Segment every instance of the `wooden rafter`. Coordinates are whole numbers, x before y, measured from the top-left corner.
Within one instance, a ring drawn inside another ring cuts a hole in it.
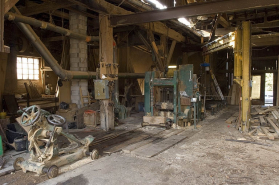
[[[70,2],[66,1],[59,1],[57,2],[46,2],[41,4],[29,6],[25,8],[20,9],[20,12],[23,14],[21,15],[29,16],[45,12],[55,10],[62,8],[73,6],[74,4]]]
[[[165,35],[169,37],[170,39],[175,40],[179,42],[185,42],[185,37],[181,34],[172,29],[168,28],[166,25],[161,22],[151,22],[153,23],[149,23],[139,24],[140,27],[145,29],[153,31],[153,32],[161,35]],[[125,15],[134,14],[134,12],[129,11],[122,8],[109,3],[103,0],[101,0],[95,1],[108,12],[112,15]]]
[[[5,2],[5,7],[4,12],[6,13],[20,0],[4,0]]]

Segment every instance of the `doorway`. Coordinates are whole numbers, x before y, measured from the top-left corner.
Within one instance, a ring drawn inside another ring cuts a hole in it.
[[[274,77],[273,73],[265,73],[265,106],[273,106],[273,83]]]

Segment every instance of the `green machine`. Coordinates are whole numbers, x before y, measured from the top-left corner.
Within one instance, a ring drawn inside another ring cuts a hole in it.
[[[144,89],[145,95],[145,115],[143,118],[143,122],[142,126],[153,125],[157,125],[169,127],[173,125],[175,128],[177,125],[182,126],[186,126],[188,122],[197,124],[195,122],[202,119],[202,105],[201,96],[199,90],[199,86],[197,80],[197,76],[193,72],[193,64],[188,64],[186,65],[180,65],[178,70],[173,72],[173,77],[169,78],[161,77],[159,72],[153,71],[146,72],[145,77]]]

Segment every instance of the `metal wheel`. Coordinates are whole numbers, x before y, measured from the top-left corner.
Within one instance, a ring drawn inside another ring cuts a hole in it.
[[[53,165],[48,169],[47,174],[47,175],[49,179],[57,177],[59,172],[59,168],[55,165]]]
[[[21,170],[21,168],[19,164],[24,161],[24,158],[20,157],[19,157],[17,158],[16,158],[13,164],[13,166],[16,171]]]
[[[168,122],[166,122],[165,126],[167,130],[171,128],[172,124],[169,120]]]
[[[32,125],[39,119],[41,111],[40,107],[36,105],[35,105],[28,107],[24,112],[21,117],[21,124],[24,126],[28,126]]]
[[[47,118],[48,123],[52,125],[59,126],[61,126],[65,124],[66,123],[66,119],[63,117],[59,115],[53,114],[51,116],[50,114]]]
[[[94,148],[90,154],[91,159],[94,160],[99,158],[99,154],[98,150],[95,149]]]

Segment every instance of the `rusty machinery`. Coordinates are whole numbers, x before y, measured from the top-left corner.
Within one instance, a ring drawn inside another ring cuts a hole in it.
[[[193,67],[192,63],[187,65],[180,65],[178,70],[174,71],[172,78],[160,77],[160,74],[156,71],[146,72],[145,77],[145,115],[143,118],[143,122],[142,126],[153,125],[157,125],[169,127],[172,125],[177,126],[185,126],[190,122],[194,123],[196,127],[196,121],[202,120],[203,114],[201,96],[199,91],[199,87],[196,75],[193,72]]]
[[[59,167],[76,161],[81,159],[86,156],[90,156],[92,160],[97,159],[99,155],[97,150],[92,150],[92,152],[89,152],[89,145],[94,141],[94,137],[90,135],[81,140],[77,138],[73,135],[66,133],[62,131],[62,127],[66,121],[62,116],[51,114],[43,110],[41,110],[39,106],[34,105],[25,109],[19,121],[28,134],[29,147],[28,148],[30,155],[29,160],[25,160],[21,157],[17,158],[14,162],[14,167],[16,171],[21,169],[25,172],[30,171],[37,173],[39,175],[47,172],[48,178],[53,178],[57,176],[59,172]],[[69,145],[64,148],[58,146],[58,136],[63,136],[69,141]]]

